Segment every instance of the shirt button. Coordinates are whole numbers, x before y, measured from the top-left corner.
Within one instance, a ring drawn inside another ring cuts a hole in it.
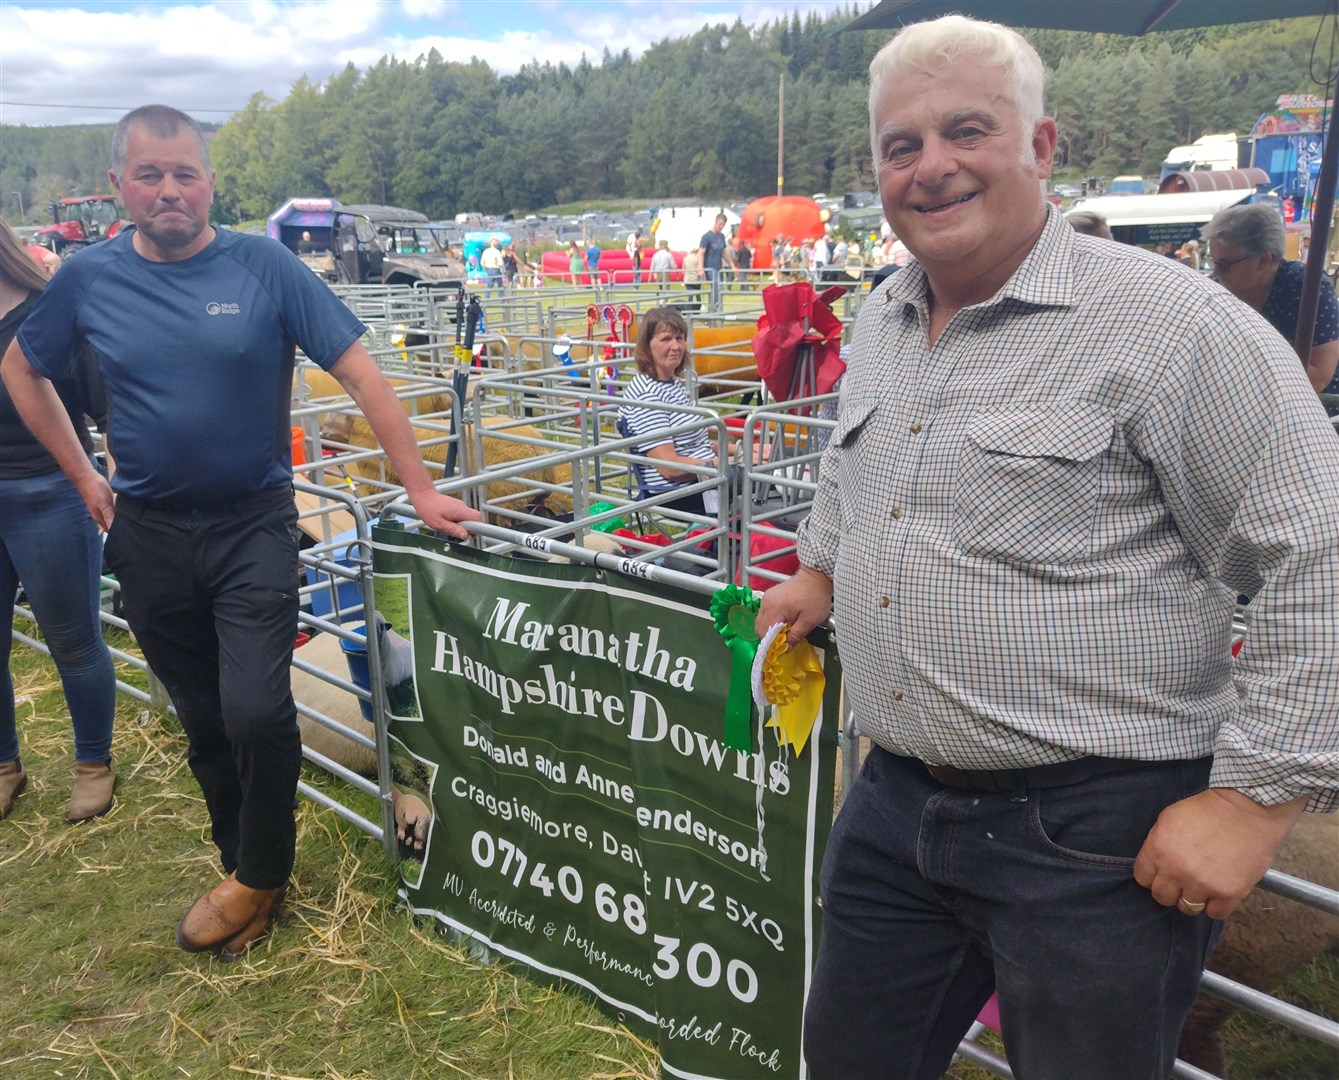
[[[917,435],[921,433],[923,429],[922,425],[919,423],[913,423],[910,428],[911,433]]]
[[[904,697],[904,692],[901,688],[892,690],[892,696],[895,701],[902,701]]]
[[[886,608],[890,606],[890,598],[886,595],[880,597],[879,603],[881,607]]]
[[[890,511],[890,516],[895,520],[900,520],[903,515],[903,510],[899,507],[893,507]]]

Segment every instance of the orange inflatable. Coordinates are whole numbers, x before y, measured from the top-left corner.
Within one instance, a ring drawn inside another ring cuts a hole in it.
[[[810,198],[799,196],[770,196],[753,200],[742,212],[737,235],[754,249],[753,267],[766,270],[772,266],[771,253],[771,242],[779,236],[788,238],[796,243],[806,239],[815,240],[823,236],[829,214]]]

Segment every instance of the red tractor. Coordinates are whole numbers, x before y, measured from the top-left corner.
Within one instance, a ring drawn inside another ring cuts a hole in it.
[[[51,204],[53,223],[37,231],[35,242],[49,248],[58,254],[65,255],[94,242],[112,237],[129,222],[118,218],[114,194],[93,195],[63,198]]]

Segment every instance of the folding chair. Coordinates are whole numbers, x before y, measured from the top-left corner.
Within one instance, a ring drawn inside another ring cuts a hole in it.
[[[635,492],[634,503],[640,503],[656,494],[647,486],[640,468],[634,462],[629,462],[628,469],[627,491]],[[655,532],[668,537],[668,531],[648,513],[634,508],[632,512],[639,533],[644,534]],[[622,416],[616,416],[615,425],[619,436],[625,440],[635,437]]]

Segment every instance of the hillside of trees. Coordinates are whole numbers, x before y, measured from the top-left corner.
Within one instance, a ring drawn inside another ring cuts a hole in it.
[[[600,198],[725,200],[775,192],[779,76],[785,75],[785,185],[788,192],[871,190],[875,186],[867,134],[867,64],[890,32],[871,31],[822,36],[829,27],[855,17],[854,9],[760,25],[707,26],[689,38],[659,41],[635,61],[628,52],[567,65],[533,64],[502,77],[481,60],[449,61],[434,51],[413,61],[385,58],[363,71],[351,65],[321,82],[300,78],[280,103],[256,93],[244,109],[216,129],[211,145],[218,181],[216,215],[223,222],[260,218],[294,195],[332,195],[344,201],[403,205],[442,219],[463,210],[497,214]],[[1131,37],[1024,30],[1048,66],[1047,110],[1058,119],[1060,167],[1077,174],[1155,173],[1167,150],[1207,132],[1246,131],[1281,93],[1319,92],[1308,76],[1316,20],[1300,19]],[[111,125],[66,127],[0,127],[0,186],[10,216],[20,193],[33,221],[55,195],[106,191]]]

